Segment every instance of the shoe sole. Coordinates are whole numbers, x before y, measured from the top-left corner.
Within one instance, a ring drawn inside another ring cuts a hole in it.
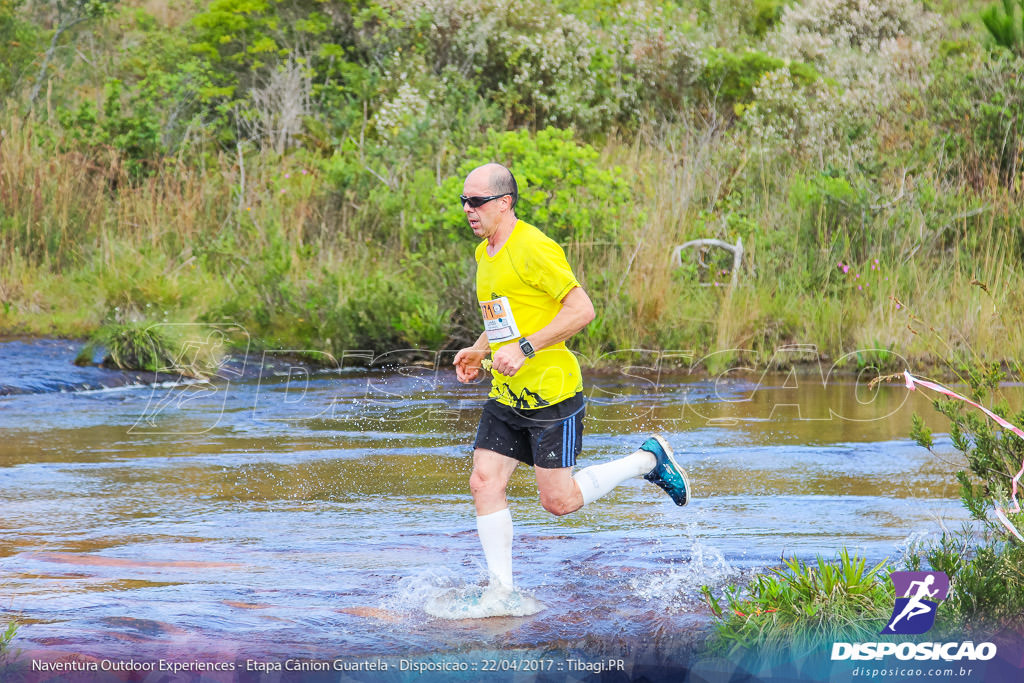
[[[683,507],[687,505],[692,497],[690,485],[687,473],[674,458],[674,452],[665,439],[659,435],[652,435],[662,448],[668,460],[680,475],[683,481],[684,486],[685,500],[682,504],[676,503],[678,506]]]

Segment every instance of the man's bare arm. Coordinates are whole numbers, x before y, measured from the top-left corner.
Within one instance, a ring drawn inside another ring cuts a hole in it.
[[[562,300],[562,307],[549,324],[526,338],[536,351],[568,339],[580,331],[595,318],[595,314],[592,302],[582,287],[574,287]],[[518,343],[510,343],[500,348],[493,356],[493,370],[507,376],[514,376],[527,360]]]
[[[572,337],[586,327],[595,318],[595,311],[591,300],[582,287],[574,287],[562,300],[562,308],[548,325],[527,337],[534,349],[539,350],[566,340]]]

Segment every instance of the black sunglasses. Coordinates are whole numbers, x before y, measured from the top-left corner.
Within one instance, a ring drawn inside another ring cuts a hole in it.
[[[499,195],[487,196],[472,196],[460,195],[460,201],[464,207],[467,203],[472,208],[477,208],[493,200],[506,196],[509,196],[513,193],[504,193]]]

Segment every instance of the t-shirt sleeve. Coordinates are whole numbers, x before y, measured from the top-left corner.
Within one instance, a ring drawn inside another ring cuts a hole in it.
[[[526,260],[525,277],[529,284],[548,293],[555,301],[560,301],[574,288],[580,285],[567,261],[563,249],[555,242],[549,238],[543,237],[529,250],[529,254]]]

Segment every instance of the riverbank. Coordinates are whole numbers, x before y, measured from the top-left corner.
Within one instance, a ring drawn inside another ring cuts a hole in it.
[[[599,316],[573,343],[583,357],[595,359],[627,349],[682,349],[712,372],[745,364],[776,368],[779,349],[811,348],[811,354],[855,367],[950,366],[979,362],[1016,363],[1024,354],[1024,332],[1012,313],[1024,309],[1022,168],[1024,56],[995,42],[973,12],[986,3],[880,3],[872,20],[846,6],[810,0],[802,4],[718,5],[695,11],[626,3],[615,11],[536,3],[488,50],[466,52],[473,68],[451,63],[449,47],[490,41],[451,19],[447,5],[422,9],[450,33],[416,32],[420,15],[402,3],[362,8],[333,3],[331,23],[316,14],[282,20],[275,4],[253,10],[199,5],[153,16],[142,2],[87,20],[63,38],[83,40],[75,57],[55,62],[49,88],[12,87],[0,118],[0,333],[88,337],[106,324],[230,323],[244,329],[256,349],[299,349],[339,357],[353,349],[456,349],[476,339],[480,325],[473,294],[473,240],[456,201],[466,172],[481,162],[502,160],[521,178],[518,213],[560,242]],[[538,63],[528,57],[531,31],[554,25],[575,38]],[[306,92],[307,109],[278,136],[272,92]],[[45,45],[49,18],[17,15],[23,41]],[[592,94],[574,98],[550,84],[594,81]],[[740,259],[717,247],[681,248],[701,238],[744,247]],[[145,59],[130,59],[115,46],[146,43],[154,48]],[[273,56],[266,64],[243,48],[258,35]],[[317,45],[313,55],[294,55],[291,44]],[[276,26],[299,32],[282,44]]]
[[[194,207],[204,194],[211,207],[230,206],[237,187],[225,179],[238,172],[224,156],[208,174],[186,183],[186,168],[168,168],[141,187],[122,187],[112,196],[87,177],[55,179],[42,171],[53,162],[38,149],[13,158],[10,138],[5,147],[6,169],[25,167],[0,179],[8,198],[20,193],[13,189],[40,177],[52,214],[81,216],[50,235],[55,253],[39,256],[12,231],[5,232],[1,289],[0,334],[83,337],[110,323],[212,323],[226,320],[244,328],[261,348],[300,349],[340,356],[350,349],[455,349],[473,342],[480,328],[472,287],[472,241],[403,247],[392,238],[376,243],[331,231],[310,239],[308,220],[300,216],[267,217],[297,208],[268,199],[277,181],[257,174],[288,160],[261,153],[248,161],[247,186],[256,185],[268,198],[258,217],[245,208],[175,218],[181,204]],[[656,198],[681,191],[658,170],[672,166],[666,151],[623,160],[630,150],[613,141],[602,153],[657,188],[643,206],[654,222],[625,225],[615,244],[594,244],[572,236],[562,241],[580,280],[595,302],[599,317],[573,343],[588,359],[635,349],[683,349],[715,370],[734,365],[772,366],[781,349],[809,348],[812,355],[852,364],[942,366],[977,360],[1011,363],[1024,356],[1024,333],[1008,312],[1024,309],[1024,273],[1013,267],[1014,243],[1006,241],[1020,208],[1007,192],[969,200],[993,204],[983,225],[968,229],[972,246],[957,241],[945,248],[919,251],[910,245],[896,249],[880,231],[875,246],[854,263],[847,249],[802,247],[794,234],[743,234],[746,257],[733,285],[727,267],[714,274],[685,253],[683,268],[672,266],[672,247],[692,238],[720,235],[735,241],[737,234],[709,228],[705,218],[659,214]],[[322,189],[302,210],[329,221],[330,188]],[[779,215],[777,203],[761,220],[765,224],[792,225],[801,215]],[[7,224],[37,222],[16,208]],[[169,184],[189,193],[186,197],[164,195]],[[298,225],[286,237],[273,225]],[[879,218],[879,230],[896,217]]]
[[[349,349],[335,355],[315,350],[261,348],[236,325],[174,324],[173,346],[160,352],[167,359],[187,358],[186,366],[175,366],[174,361],[152,367],[118,367],[109,356],[106,348],[92,339],[65,337],[0,336],[0,344],[33,348],[37,354],[63,356],[67,374],[56,390],[71,391],[177,382],[250,380],[298,373],[302,375],[368,371],[443,375],[455,372],[451,366],[456,349]],[[593,378],[635,380],[656,384],[663,378],[688,378],[693,380],[758,382],[762,380],[781,381],[781,373],[793,378],[785,382],[853,382],[866,385],[875,380],[902,383],[901,375],[906,369],[918,376],[956,384],[968,382],[968,368],[929,358],[911,359],[878,348],[849,353],[837,359],[819,353],[810,345],[779,346],[765,361],[750,349],[701,357],[686,349],[631,349],[589,357],[573,349],[586,375]],[[0,376],[0,395],[32,393],[47,387],[11,385]],[[1005,382],[1019,382],[1023,376],[1019,362],[999,364]],[[8,366],[8,373],[32,378],[32,361],[21,357],[24,367]]]

